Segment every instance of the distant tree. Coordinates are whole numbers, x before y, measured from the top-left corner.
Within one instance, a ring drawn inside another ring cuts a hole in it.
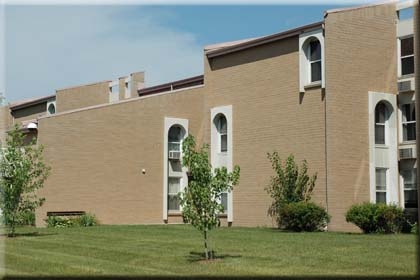
[[[206,259],[213,258],[212,250],[209,251],[208,244],[209,231],[220,224],[219,214],[224,212],[224,208],[221,202],[221,197],[223,192],[230,191],[238,182],[240,174],[240,170],[239,166],[235,166],[233,172],[228,172],[226,167],[216,168],[212,171],[212,167],[209,161],[207,145],[203,145],[200,150],[196,150],[196,144],[193,136],[189,135],[183,142],[183,156],[182,165],[188,168],[189,176],[189,180],[188,185],[180,195],[184,221],[189,223],[203,233],[205,254]]]
[[[43,161],[43,146],[36,146],[35,139],[33,139],[30,145],[24,145],[24,134],[20,131],[17,125],[9,133],[6,140],[6,146],[2,151],[0,162],[0,170],[1,174],[0,179],[0,205],[4,219],[4,222],[8,230],[8,235],[12,237],[15,235],[15,228],[23,214],[28,212],[32,212],[44,202],[45,198],[38,198],[36,193],[38,189],[42,188],[44,182],[49,174],[50,168]]]
[[[270,161],[275,172],[275,176],[271,177],[270,183],[266,189],[267,193],[274,199],[268,210],[268,214],[272,217],[277,218],[279,225],[281,217],[279,215],[283,207],[290,203],[301,202],[308,202],[315,186],[315,182],[317,178],[317,173],[310,177],[307,173],[308,169],[306,160],[303,160],[301,167],[299,168],[295,161],[292,153],[285,161],[283,165],[277,152],[273,152],[272,154],[268,153],[267,156]]]

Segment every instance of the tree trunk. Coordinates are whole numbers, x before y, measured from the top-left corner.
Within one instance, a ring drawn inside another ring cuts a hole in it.
[[[207,243],[207,230],[204,230],[204,239],[205,255],[207,261],[209,259],[209,255]]]

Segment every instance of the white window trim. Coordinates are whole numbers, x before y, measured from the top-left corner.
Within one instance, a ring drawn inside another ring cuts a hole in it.
[[[300,34],[299,37],[299,88],[300,92],[305,92],[305,86],[311,86],[311,84],[320,84],[322,88],[325,88],[325,47],[324,43],[323,28],[318,29]],[[313,83],[310,82],[310,75],[308,71],[310,71],[309,64],[309,60],[307,56],[308,47],[308,43],[312,38],[316,39],[320,42],[321,48],[321,80]]]
[[[403,130],[404,124],[412,124],[412,123],[416,124],[416,120],[412,121],[403,121],[403,106],[409,104],[415,106],[415,102],[414,100],[409,102],[403,102],[405,103],[400,102],[399,107],[399,139],[401,144],[408,144],[415,143],[416,140],[404,140]]]
[[[384,126],[384,144],[377,144],[376,142],[376,138],[375,139],[375,147],[387,147],[389,143],[389,116],[389,110],[387,109],[385,110],[384,115],[385,119],[385,123],[383,124],[380,123],[376,123],[376,118],[375,120],[376,112],[376,106],[380,103],[377,103],[375,107],[375,111],[374,122],[375,127],[379,124],[379,125]],[[375,133],[375,138],[376,136],[376,134]]]
[[[405,190],[415,190],[420,191],[416,187],[408,189],[405,189],[405,181],[403,176],[402,175],[403,172],[401,171],[410,171],[415,173],[414,174],[413,178],[416,178],[417,174],[416,172],[413,172],[417,169],[417,164],[411,169],[407,169],[405,168],[401,169],[400,177],[401,183],[401,192],[400,194],[402,199],[401,200],[400,207],[405,208]],[[415,179],[414,182],[416,181]],[[407,208],[410,209],[412,208]]]
[[[412,32],[411,34],[403,36],[398,37],[397,40],[397,58],[398,56],[397,66],[398,78],[411,77],[409,76],[414,75],[414,73],[402,75],[402,58],[410,57],[414,57],[414,53],[411,55],[405,56],[401,56],[401,40],[406,39],[412,37],[414,38]]]
[[[232,151],[233,143],[233,124],[232,105],[225,106],[215,107],[211,109],[210,128],[211,126],[211,163],[213,167],[219,167],[220,156],[226,157],[226,167],[228,172],[232,172],[233,166],[232,167],[233,149]],[[222,114],[226,117],[228,137],[227,142],[227,152],[220,153],[219,143],[220,139],[219,134],[216,127],[214,123],[215,117],[220,114]],[[228,203],[227,220],[229,222],[233,222],[233,195],[232,191],[228,192],[227,205]]]
[[[183,127],[185,131],[184,140],[188,135],[188,127],[189,123],[188,119],[184,119],[176,118],[165,117],[164,122],[164,136],[163,134],[164,139],[163,144],[164,142],[163,149],[163,195],[163,214],[162,216],[164,221],[168,221],[168,136],[169,130],[173,125],[177,125]],[[186,187],[188,183],[187,170],[185,167],[182,167],[182,178],[180,184],[180,192]],[[181,153],[181,159],[182,157],[182,151]]]
[[[376,201],[376,196],[378,192],[381,193],[385,193],[386,200],[386,202],[388,198],[389,186],[388,182],[389,178],[389,172],[388,168],[378,167],[376,167],[375,170],[375,203]],[[376,170],[379,169],[385,170],[385,190],[379,190],[377,189],[376,176]]]
[[[46,108],[47,115],[55,115],[57,112],[56,100],[54,99],[55,100],[51,100],[47,101]],[[52,104],[53,104],[55,108],[55,113],[53,114],[50,113],[48,109],[50,108],[48,107]]]
[[[387,195],[387,204],[399,204],[399,185],[398,180],[399,176],[398,165],[398,143],[396,110],[397,106],[397,96],[394,94],[368,91],[368,106],[369,118],[368,122],[369,140],[369,167],[370,201],[375,204],[376,200],[376,175],[375,168],[388,168]],[[375,145],[375,109],[377,104],[382,101],[385,101],[392,106],[393,110],[389,112],[390,114],[388,121],[387,146],[381,145]],[[381,152],[386,153],[386,158],[384,159],[378,158]]]

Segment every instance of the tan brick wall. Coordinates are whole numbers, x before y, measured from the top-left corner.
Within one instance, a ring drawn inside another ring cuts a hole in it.
[[[63,112],[67,111],[86,107],[94,105],[104,104],[109,103],[109,82],[107,81],[98,83],[74,87],[65,89],[61,89],[56,91],[56,108],[57,112]]]
[[[232,104],[233,118],[233,164],[241,166],[241,176],[239,185],[234,191],[233,197],[234,225],[254,226],[259,225],[272,225],[271,218],[267,217],[267,212],[271,199],[264,189],[274,173],[267,157],[267,152],[278,151],[283,160],[292,152],[299,163],[304,159],[308,161],[310,174],[317,172],[318,176],[315,189],[314,200],[325,206],[325,157],[324,104],[322,92],[320,88],[309,90],[303,95],[299,93],[299,69],[298,36],[292,38],[213,59],[210,63],[205,65],[205,83],[206,87],[204,124],[206,128],[205,139],[210,139],[210,108]]]
[[[189,130],[196,135],[202,134],[203,92],[202,88],[192,90],[143,98],[81,111],[44,118],[39,120],[39,143],[45,145],[45,159],[52,167],[51,175],[39,195],[46,198],[45,205],[36,212],[37,225],[42,225],[47,211],[86,211],[95,214],[103,224],[163,223],[162,217],[163,197],[163,153],[164,117],[189,118]],[[144,167],[146,174],[141,172]]]
[[[396,62],[395,5],[385,5],[328,14],[325,22],[326,90],[315,88],[299,94],[299,57],[297,36],[205,61],[205,86],[176,93],[153,96],[41,119],[39,123],[39,143],[46,145],[46,159],[53,167],[52,173],[40,195],[46,197],[46,203],[37,213],[37,223],[41,225],[47,211],[82,210],[94,213],[105,224],[162,223],[163,183],[163,129],[165,117],[189,118],[189,129],[197,138],[199,144],[210,141],[210,109],[218,106],[233,105],[233,164],[241,166],[241,179],[233,195],[234,226],[274,225],[266,212],[272,200],[264,190],[273,174],[266,152],[278,151],[283,160],[292,152],[299,163],[304,159],[308,160],[310,174],[317,172],[318,176],[313,199],[325,207],[328,186],[328,205],[332,220],[329,230],[357,230],[345,222],[344,213],[351,204],[369,199],[368,91],[396,93]],[[108,82],[79,88],[57,91],[57,112],[108,102]],[[179,222],[181,217],[169,217],[169,222]],[[142,168],[146,168],[146,175],[141,173]]]
[[[391,93],[396,93],[397,77],[396,21],[395,6],[390,4],[329,14],[325,20],[325,47],[327,124],[328,190],[328,202],[332,220],[330,226],[330,230],[355,230],[354,226],[345,222],[344,214],[352,204],[369,200],[369,151],[368,128],[368,91]]]
[[[11,118],[9,108],[8,106],[0,106],[0,146],[5,146],[6,132],[11,124]]]
[[[144,88],[145,82],[145,73],[143,72],[138,72],[130,74],[131,78],[131,96],[133,97],[137,97],[138,95],[137,91],[139,87],[140,88]]]

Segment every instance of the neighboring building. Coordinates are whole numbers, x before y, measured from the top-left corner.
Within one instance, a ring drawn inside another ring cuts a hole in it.
[[[37,225],[42,225],[47,213],[85,211],[95,214],[103,224],[157,224],[182,222],[180,205],[175,195],[187,185],[186,170],[179,164],[182,158],[181,143],[188,133],[195,135],[199,143],[209,143],[212,167],[226,166],[230,171],[235,164],[241,167],[240,183],[234,191],[223,196],[222,202],[226,208],[223,218],[224,224],[243,226],[274,225],[266,213],[271,201],[265,189],[273,172],[266,152],[278,151],[283,160],[292,152],[298,161],[305,159],[309,162],[309,173],[318,173],[313,199],[327,209],[332,218],[328,230],[345,231],[357,230],[353,225],[346,223],[344,215],[351,205],[364,201],[381,202],[398,205],[416,214],[417,208],[417,188],[415,138],[413,17],[404,18],[414,2],[380,4],[327,11],[323,21],[264,37],[214,45],[205,48],[204,75],[144,89],[144,75],[138,72],[129,78],[60,90],[53,96],[8,106],[10,121],[0,122],[0,129],[5,129],[5,123],[34,124],[38,143],[45,146],[45,158],[52,167],[52,172],[40,194],[47,201],[36,213]],[[54,103],[54,112],[48,110]]]

